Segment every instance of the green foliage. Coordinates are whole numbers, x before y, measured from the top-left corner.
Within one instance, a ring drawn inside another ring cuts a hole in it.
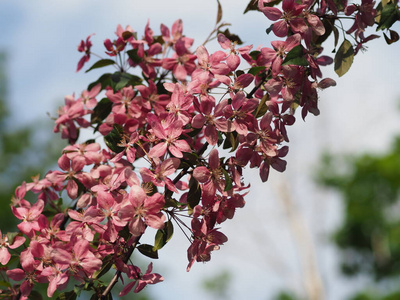
[[[153,250],[156,251],[160,249],[165,246],[166,243],[172,238],[173,234],[173,225],[171,221],[170,220],[164,223],[165,224],[163,229],[159,229],[156,234],[155,239]]]
[[[400,19],[400,11],[398,10],[397,3],[390,1],[385,4],[382,2],[378,5],[377,9],[380,16],[378,19],[378,26],[376,30],[379,31],[377,30],[389,29],[396,21]]]
[[[1,159],[0,170],[0,227],[4,233],[15,228],[17,219],[11,214],[9,207],[11,198],[17,185],[24,181],[31,182],[31,178],[32,174],[41,174],[41,179],[45,175],[43,172],[55,163],[62,148],[62,143],[57,140],[57,142],[51,141],[47,133],[51,133],[51,124],[50,119],[46,122],[37,122],[21,127],[14,126],[15,122],[11,122],[8,117],[7,100],[8,94],[7,94],[6,55],[0,52],[0,125],[1,129],[0,134],[0,155]]]
[[[155,250],[155,247],[151,245],[146,244],[142,244],[137,247],[137,248],[141,254],[142,254],[150,258],[157,259],[158,259],[158,252],[156,248]]]
[[[191,177],[189,181],[189,190],[187,198],[187,201],[190,209],[193,209],[200,201],[201,195],[201,191],[199,183],[194,177]]]
[[[110,59],[103,59],[98,61],[89,68],[86,72],[86,73],[94,69],[100,68],[111,65],[115,64],[115,61]]]
[[[297,300],[300,298],[298,298],[293,294],[289,292],[285,291],[283,291],[279,293],[275,298],[275,300]]]
[[[387,153],[379,155],[365,154],[360,156],[348,157],[344,160],[347,167],[344,171],[340,172],[339,167],[343,160],[329,156],[325,157],[318,175],[321,184],[336,189],[342,196],[344,204],[344,221],[334,234],[334,241],[343,252],[342,270],[346,275],[351,276],[363,273],[371,276],[376,282],[376,287],[388,280],[397,282],[400,270],[400,137],[396,137],[392,147]],[[363,291],[351,298],[353,300],[363,300],[400,299],[400,291],[393,291],[388,295],[375,294]]]
[[[285,59],[282,64],[283,65],[291,65],[306,66],[308,65],[308,61],[307,60],[304,56],[304,47],[301,45],[299,45],[295,47],[289,52],[288,53]]]
[[[334,188],[342,193],[345,205],[345,211],[344,222],[340,229],[336,232],[335,241],[340,248],[347,251],[347,259],[343,265],[344,271],[349,275],[367,271],[372,274],[378,279],[400,274],[400,266],[399,262],[400,256],[400,219],[397,215],[400,209],[399,205],[400,179],[400,138],[397,138],[390,152],[381,156],[365,155],[350,159],[352,169],[345,174],[340,175],[335,168],[336,162],[332,159],[325,160],[320,176],[323,184]]]
[[[232,274],[225,270],[223,271],[222,271],[218,274],[207,279],[202,282],[203,289],[209,293],[215,296],[215,299],[228,299],[227,291],[228,293],[230,283],[232,279]]]
[[[125,148],[118,146],[121,142],[123,137],[123,127],[117,124],[114,124],[113,128],[109,134],[104,137],[104,140],[109,149],[111,149],[113,152],[118,153],[122,152]]]
[[[344,40],[335,56],[334,61],[334,67],[335,71],[339,77],[343,76],[346,72],[347,73],[351,66],[353,62],[354,56],[354,50],[351,44],[348,40]]]

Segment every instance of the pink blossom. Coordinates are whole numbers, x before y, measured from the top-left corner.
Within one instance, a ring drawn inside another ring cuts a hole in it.
[[[228,57],[226,58],[226,62],[230,70],[231,71],[235,71],[238,67],[240,63],[240,58],[237,54],[242,54],[249,53],[252,47],[252,45],[247,46],[236,49],[238,50],[235,49],[236,43],[232,43],[224,34],[220,33],[219,33],[217,37],[219,43],[223,49],[228,50],[229,50]]]
[[[214,97],[210,96],[203,96],[202,94],[200,103],[196,102],[197,109],[200,113],[195,116],[192,120],[192,126],[195,128],[203,128],[205,138],[210,145],[216,145],[218,141],[218,134],[217,130],[224,132],[232,132],[235,128],[232,122],[226,118],[225,118],[223,110],[228,104],[228,100],[226,99],[222,100],[216,107]]]
[[[90,57],[90,50],[92,46],[92,44],[90,40],[91,36],[95,34],[92,34],[87,37],[86,41],[84,41],[82,40],[78,47],[78,51],[84,53],[84,55],[80,60],[78,63],[77,69],[76,72],[77,72],[83,67],[85,63],[89,61]]]
[[[77,279],[81,279],[89,277],[103,265],[102,261],[95,256],[92,251],[90,245],[88,241],[84,239],[78,239],[74,238],[71,242],[70,248],[66,247],[56,247],[51,254],[53,260],[58,264],[68,266],[69,270]]]
[[[25,241],[25,238],[21,236],[15,236],[11,243],[10,242],[7,235],[3,235],[0,229],[0,262],[2,265],[6,265],[9,261],[11,257],[11,256],[7,248],[13,249],[17,248],[22,245]]]
[[[274,7],[264,6],[265,2],[266,3],[272,2],[269,0],[259,0],[258,4],[258,8],[262,11],[267,18],[273,21],[281,20],[273,24],[273,28],[272,29],[275,35],[279,37],[283,37],[288,36],[288,31],[290,27],[293,33],[304,33],[308,28],[302,15],[303,9],[307,6],[302,4],[298,4],[295,0],[283,0],[282,5],[282,13],[278,8]]]
[[[44,201],[38,200],[34,205],[26,207],[11,207],[13,214],[19,219],[23,221],[19,224],[17,226],[20,231],[30,237],[32,237],[35,235],[35,231],[40,231],[39,222],[39,218],[45,216],[41,215],[44,208]]]
[[[179,139],[183,131],[182,127],[183,125],[182,121],[178,120],[171,123],[171,121],[167,123],[167,127],[165,128],[162,126],[160,121],[153,115],[149,115],[149,121],[152,127],[152,131],[157,138],[161,140],[149,151],[148,155],[155,158],[163,156],[168,149],[171,153],[171,154],[178,158],[182,158],[183,156],[182,152],[191,152],[191,149],[189,145],[185,140]]]
[[[142,274],[140,269],[137,267],[132,265],[128,266],[128,276],[130,279],[134,279],[134,281],[126,285],[120,293],[119,296],[123,296],[127,295],[136,284],[137,282],[137,285],[135,289],[134,288],[134,293],[137,293],[141,291],[146,285],[151,284],[155,284],[163,281],[164,279],[160,274],[156,273],[151,273],[153,268],[153,267],[152,263],[150,263],[145,274]]]
[[[194,61],[197,57],[194,55],[186,48],[185,42],[181,37],[175,44],[175,49],[176,53],[173,56],[173,58],[164,58],[162,64],[163,69],[171,70],[174,75],[177,79],[181,81],[185,81],[188,75],[192,74],[196,67]]]
[[[162,187],[166,185],[168,189],[174,192],[178,192],[177,188],[176,188],[171,179],[166,176],[173,174],[180,165],[180,160],[176,158],[168,158],[160,164],[157,164],[156,169],[155,167],[154,173],[148,169],[144,167],[140,169],[140,173],[142,177],[144,182],[152,182],[154,185]]]
[[[132,186],[130,190],[128,198],[129,202],[123,205],[119,211],[120,218],[125,221],[129,221],[128,227],[129,227],[131,233],[136,237],[141,235],[145,231],[146,225],[156,229],[163,228],[165,219],[165,217],[162,213],[161,210],[165,203],[165,201],[162,195],[158,193],[148,197],[143,189],[138,186]]]

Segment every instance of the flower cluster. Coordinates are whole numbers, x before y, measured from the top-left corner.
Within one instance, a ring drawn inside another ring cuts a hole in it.
[[[182,20],[176,21],[170,29],[163,24],[157,37],[148,22],[141,40],[131,27],[117,26],[115,39],[106,39],[104,44],[108,58],[97,61],[89,70],[109,66],[116,66],[117,72],[104,74],[77,97],[68,95],[55,121],[54,131],[69,142],[58,161],[59,170],[50,171],[41,179],[37,178],[17,188],[12,205],[12,212],[20,221],[17,235],[0,235],[0,262],[6,266],[6,275],[15,282],[1,293],[17,299],[27,299],[36,283],[48,283],[47,295],[52,298],[56,291],[65,289],[71,279],[76,283],[75,296],[82,290],[92,290],[100,298],[106,297],[118,280],[130,279],[119,295],[141,291],[146,285],[161,282],[164,277],[153,272],[151,262],[145,274],[129,260],[134,249],[151,258],[158,258],[158,251],[172,238],[174,223],[185,233],[189,241],[187,271],[196,262],[210,261],[212,251],[218,250],[228,239],[219,229],[221,223],[234,217],[236,209],[244,206],[249,187],[244,182],[242,171],[245,167],[258,168],[261,180],[267,181],[271,168],[281,172],[285,170],[289,139],[286,127],[294,124],[296,107],[300,107],[303,119],[310,113],[318,115],[318,91],[336,84],[331,78],[322,79],[320,67],[332,63],[333,59],[321,55],[320,41],[332,24],[324,22],[323,16],[332,11],[335,17],[340,9],[348,15],[354,13],[357,26],[350,29],[364,43],[362,31],[376,14],[370,2],[343,8],[330,1],[322,1],[319,9],[315,9],[316,2],[283,0],[282,10],[271,6],[269,0],[260,0],[257,7],[273,22],[272,31],[284,40],[273,41],[270,47],[239,46],[233,35],[214,30],[221,49],[211,54],[204,45],[193,49],[193,39],[184,36]],[[90,59],[92,43],[89,36],[77,49],[85,54],[78,63],[78,72]],[[18,248],[23,244],[24,248],[21,252],[18,266],[7,265],[11,256],[8,250]],[[139,241],[149,227],[157,230],[153,246]],[[81,130],[93,130],[100,137],[78,143]],[[99,279],[112,269],[115,275],[108,285]],[[25,199],[27,191],[38,196],[33,204]],[[62,200],[66,194],[71,201],[67,208]]]

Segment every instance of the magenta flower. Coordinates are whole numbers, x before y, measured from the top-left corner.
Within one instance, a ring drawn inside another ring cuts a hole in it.
[[[202,199],[203,206],[207,206],[211,204],[214,198],[216,191],[223,193],[225,188],[225,178],[221,167],[218,153],[218,149],[214,149],[210,152],[209,159],[209,167],[202,166],[196,167],[193,171],[193,177],[199,182],[203,184],[202,187],[203,192]]]
[[[233,122],[235,129],[238,133],[243,135],[247,135],[248,129],[254,121],[254,117],[251,113],[255,110],[258,105],[258,100],[254,98],[250,99],[247,99],[244,93],[241,91],[237,93],[232,97],[232,104],[225,107],[224,110],[225,117],[228,119],[233,117]]]
[[[231,132],[235,129],[233,123],[225,118],[223,110],[228,104],[228,100],[226,99],[222,100],[216,107],[215,102],[214,96],[201,96],[200,104],[196,103],[197,109],[200,113],[195,116],[192,120],[192,126],[195,128],[204,128],[204,136],[207,142],[211,145],[216,145],[218,141],[218,130],[222,132]]]
[[[180,165],[180,160],[176,158],[169,158],[164,161],[160,164],[158,164],[153,172],[148,169],[144,167],[140,169],[140,173],[142,177],[144,182],[151,182],[157,186],[163,187],[166,185],[168,189],[174,192],[178,192],[177,188],[176,188],[171,179],[166,176],[173,174]]]
[[[161,211],[165,203],[165,201],[162,195],[158,193],[148,197],[143,189],[139,186],[132,186],[128,198],[129,202],[122,206],[119,212],[120,219],[124,221],[129,221],[128,227],[133,236],[139,236],[145,231],[146,225],[156,229],[160,229],[164,227],[165,217]]]
[[[67,157],[73,161],[73,163],[80,164],[88,165],[93,164],[99,164],[104,156],[99,152],[101,148],[98,143],[91,143],[89,144],[78,144],[70,145],[64,148],[63,152]]]
[[[8,248],[13,249],[17,248],[25,242],[25,238],[21,236],[16,236],[10,244],[10,242],[7,235],[3,235],[0,229],[0,262],[2,265],[6,265],[9,261],[11,257],[10,252],[9,254]]]
[[[168,44],[166,45],[175,45],[176,42],[180,39],[184,40],[185,47],[187,48],[191,47],[194,41],[192,38],[190,38],[183,36],[183,23],[181,19],[177,19],[173,24],[171,28],[171,33],[168,27],[163,24],[162,23],[160,27],[163,40]]]
[[[277,76],[280,72],[282,63],[287,53],[291,50],[296,46],[300,44],[301,36],[298,34],[294,34],[286,39],[286,41],[275,41],[271,42],[274,49],[266,48],[261,48],[261,53],[263,60],[262,59],[263,64],[267,65],[271,64],[272,74],[273,76]]]
[[[198,59],[198,63],[199,67],[205,71],[209,72],[214,75],[226,75],[231,71],[228,65],[224,63],[220,62],[226,59],[226,54],[222,51],[217,51],[211,55],[210,56],[207,50],[204,46],[199,46],[196,51],[196,54]]]
[[[82,40],[78,47],[78,51],[81,52],[85,53],[78,63],[77,69],[76,72],[77,72],[82,68],[85,63],[89,61],[90,57],[90,50],[92,46],[92,44],[90,40],[91,36],[95,34],[92,34],[87,37],[86,41],[84,41]]]
[[[186,81],[187,76],[192,74],[196,67],[194,61],[197,57],[194,55],[186,48],[185,42],[181,37],[175,44],[175,49],[176,53],[173,56],[173,58],[164,58],[162,64],[163,69],[172,70],[172,72],[176,78],[181,81]]]
[[[191,224],[193,237],[193,241],[187,251],[189,263],[187,267],[188,272],[195,261],[201,262],[205,262],[211,260],[211,251],[219,250],[219,246],[225,243],[228,239],[225,235],[214,228],[209,228],[206,223],[204,219],[200,220],[193,218]]]
[[[128,277],[131,279],[136,279],[130,283],[126,285],[120,293],[119,296],[123,296],[128,294],[132,289],[135,285],[137,282],[137,285],[135,289],[134,288],[134,293],[137,293],[141,291],[146,285],[151,284],[155,284],[163,281],[164,279],[160,274],[156,273],[151,273],[153,268],[153,267],[152,263],[150,263],[145,274],[142,274],[140,269],[136,266],[130,265],[128,267]]]
[[[86,108],[90,109],[94,108],[97,104],[97,100],[95,98],[99,93],[101,89],[101,85],[100,83],[95,86],[89,91],[86,90],[81,93],[81,97],[76,101],[82,101],[86,106]]]
[[[281,20],[273,24],[273,31],[276,36],[280,37],[284,37],[288,35],[289,27],[293,33],[305,33],[308,27],[302,15],[303,9],[307,6],[303,4],[299,4],[294,0],[283,0],[282,5],[282,11],[275,7],[264,6],[264,3],[268,3],[272,0],[259,0],[258,5],[259,9],[263,12],[266,17],[272,21]]]
[[[66,247],[58,247],[53,250],[51,254],[53,261],[59,264],[67,266],[69,270],[77,279],[81,279],[89,277],[95,272],[100,269],[103,263],[100,259],[95,256],[91,250],[90,244],[87,240],[83,239],[75,239],[69,244],[72,246],[70,250]]]
[[[182,121],[178,120],[172,123],[167,124],[169,127],[164,128],[158,118],[153,115],[149,115],[149,121],[152,127],[152,131],[157,138],[162,140],[154,146],[149,152],[148,155],[155,158],[161,157],[169,150],[171,154],[178,158],[182,158],[183,156],[182,152],[191,152],[191,149],[188,143],[184,140],[179,139],[183,131],[182,127],[183,125]]]
[[[232,43],[232,41],[227,38],[224,34],[220,33],[219,33],[217,38],[219,43],[223,49],[228,50],[229,50],[228,56],[226,60],[227,66],[229,67],[230,71],[235,71],[239,65],[240,63],[240,58],[237,54],[242,54],[249,53],[252,47],[252,45],[247,46],[236,49],[235,50],[236,43]]]
[[[35,231],[40,231],[39,218],[44,216],[41,214],[44,208],[44,200],[38,200],[34,205],[26,207],[11,207],[12,211],[16,218],[17,218],[23,221],[17,225],[18,229],[29,237],[33,237],[35,235]]]

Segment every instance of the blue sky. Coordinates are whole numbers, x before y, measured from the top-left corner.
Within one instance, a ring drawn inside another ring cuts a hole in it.
[[[255,170],[246,171],[252,185],[252,191],[247,200],[246,207],[238,211],[234,220],[222,225],[230,240],[213,256],[212,261],[206,264],[195,264],[190,273],[185,272],[187,243],[177,230],[173,241],[160,254],[160,260],[155,262],[155,270],[163,274],[167,280],[162,284],[149,288],[160,299],[182,299],[189,294],[193,300],[204,298],[204,294],[198,289],[199,281],[217,274],[221,270],[227,269],[234,273],[230,299],[267,299],[281,287],[292,288],[300,293],[304,292],[301,263],[297,247],[288,225],[288,219],[281,201],[282,182],[290,186],[290,194],[316,246],[316,257],[324,282],[327,299],[339,299],[354,287],[338,275],[336,251],[326,242],[327,236],[340,219],[340,205],[336,196],[320,191],[309,179],[323,149],[329,149],[335,152],[362,152],[368,150],[381,151],[388,147],[392,135],[399,131],[398,100],[400,96],[400,67],[398,56],[400,44],[387,46],[383,39],[370,42],[370,50],[357,56],[351,71],[339,80],[330,68],[326,74],[338,81],[338,86],[321,93],[320,100],[321,116],[309,116],[305,123],[299,117],[294,127],[289,129],[290,151],[288,158],[288,170],[284,175],[273,172],[269,183],[262,185]],[[160,22],[170,26],[177,18],[183,18],[185,35],[195,38],[195,45],[202,43],[212,29],[216,18],[216,4],[214,0],[197,1],[179,0],[167,1],[155,0],[150,2],[121,0],[113,1],[94,0],[46,1],[0,0],[0,49],[8,52],[9,98],[13,122],[17,126],[47,117],[47,112],[54,116],[58,106],[62,105],[64,95],[81,92],[87,85],[98,77],[100,73],[75,72],[77,63],[81,56],[76,50],[80,40],[93,33],[94,52],[101,53],[103,40],[112,37],[117,25],[129,25],[141,35],[148,18],[154,31],[158,32]],[[248,44],[269,46],[271,36],[265,35],[265,29],[271,24],[262,14],[252,12],[242,16],[247,1],[231,0],[221,0],[224,11],[223,20],[233,24],[231,31],[238,34]],[[212,49],[217,49],[217,45],[210,45]]]

